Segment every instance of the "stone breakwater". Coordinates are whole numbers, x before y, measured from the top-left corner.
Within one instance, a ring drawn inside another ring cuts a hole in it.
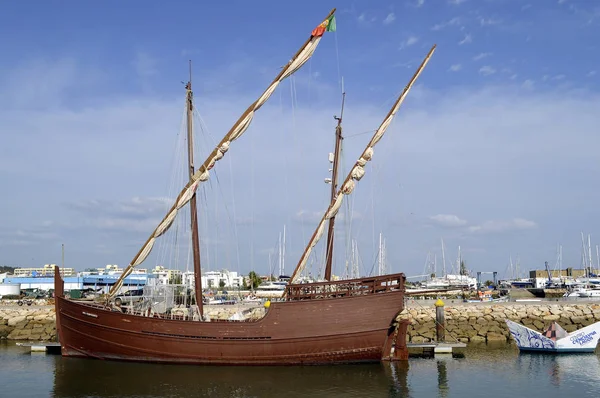
[[[506,303],[494,305],[453,305],[445,307],[446,341],[456,340],[463,342],[507,341],[511,336],[504,320],[508,319],[520,323],[534,330],[541,331],[556,320],[567,332],[571,332],[600,320],[600,304],[574,304],[568,303],[540,305]],[[408,319],[411,323],[408,329],[407,340],[414,343],[434,341],[436,336],[435,327],[435,307],[433,305],[426,307],[409,307],[398,317]]]
[[[56,340],[56,331],[54,307],[42,307],[40,308],[0,309],[0,339],[23,340]]]

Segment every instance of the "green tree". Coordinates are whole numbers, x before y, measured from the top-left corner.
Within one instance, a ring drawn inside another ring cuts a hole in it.
[[[246,277],[243,277],[242,280],[242,288],[243,290],[247,290],[248,288]]]
[[[461,260],[460,267],[460,275],[466,276],[467,274],[468,276],[468,270],[467,272],[466,264],[464,260]]]
[[[262,283],[262,279],[260,277],[255,271],[251,271],[248,276],[250,283],[251,290],[256,288]]]
[[[182,282],[182,275],[180,274],[173,274],[170,276],[169,283],[170,284],[181,284]]]
[[[224,288],[226,284],[224,280],[220,280],[219,284],[219,288],[223,289]]]

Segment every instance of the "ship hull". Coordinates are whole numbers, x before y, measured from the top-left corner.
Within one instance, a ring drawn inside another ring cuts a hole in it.
[[[394,320],[403,307],[403,290],[368,295],[332,298],[326,299],[273,302],[263,318],[256,321],[219,321],[205,322],[162,319],[128,314],[66,299],[62,294],[56,296],[57,328],[63,356],[86,357],[100,359],[169,363],[227,365],[280,365],[376,362],[386,356],[398,335]],[[405,334],[400,333],[401,346],[405,341]]]

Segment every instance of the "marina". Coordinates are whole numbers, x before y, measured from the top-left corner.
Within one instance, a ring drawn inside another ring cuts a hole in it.
[[[222,398],[341,397],[600,397],[600,229],[598,175],[600,76],[592,55],[600,8],[579,0],[529,4],[502,1],[408,0],[399,5],[379,0],[336,4],[330,1],[221,3],[184,0],[181,4],[37,3],[33,6],[14,2],[4,7],[0,35],[9,37],[0,68],[0,177],[4,191],[0,199],[0,397],[215,397]]]

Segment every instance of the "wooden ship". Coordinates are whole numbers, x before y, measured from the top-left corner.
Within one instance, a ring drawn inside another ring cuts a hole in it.
[[[272,302],[262,318],[255,320],[206,320],[202,300],[196,300],[193,316],[168,316],[148,310],[126,314],[109,300],[119,292],[124,280],[149,254],[156,239],[167,231],[181,208],[189,202],[191,215],[195,297],[202,298],[200,253],[195,192],[199,184],[208,180],[210,171],[229,149],[232,142],[241,136],[248,127],[255,113],[267,101],[281,81],[295,72],[311,57],[325,31],[335,30],[335,8],[320,25],[313,30],[309,38],[264,92],[242,115],[198,169],[194,168],[192,136],[193,99],[191,81],[186,85],[189,180],[168,212],[110,290],[107,301],[102,303],[81,302],[66,298],[59,267],[55,268],[55,299],[57,330],[63,356],[143,362],[230,365],[273,365],[349,363],[407,359],[406,336],[407,321],[398,321],[397,317],[404,308],[405,276],[401,273],[355,279],[331,281],[331,256],[333,249],[333,222],[344,197],[350,194],[365,172],[364,167],[371,159],[374,147],[382,137],[411,88],[434,52],[434,45],[383,121],[348,175],[338,187],[336,166],[332,183],[332,200],[311,238],[294,271],[281,300]],[[329,227],[325,281],[314,283],[296,283],[312,250],[324,232],[327,222]],[[341,138],[341,115],[336,130],[337,149]]]

